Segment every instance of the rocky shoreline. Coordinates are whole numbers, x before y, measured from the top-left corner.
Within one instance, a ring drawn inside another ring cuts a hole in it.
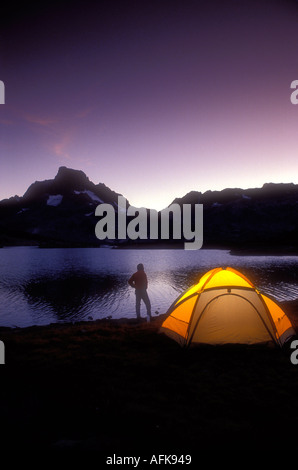
[[[132,452],[134,456],[139,452],[186,452],[195,454],[198,449],[248,449],[274,446],[277,432],[279,447],[294,446],[298,415],[298,366],[292,365],[288,353],[277,348],[245,347],[217,347],[184,351],[178,344],[158,332],[165,315],[159,315],[149,324],[144,320],[138,323],[135,319],[105,320],[22,328],[0,328],[0,339],[5,343],[5,364],[1,368],[2,381],[0,394],[1,440],[3,450],[95,450],[106,456],[111,453]],[[298,332],[298,301],[282,304]]]

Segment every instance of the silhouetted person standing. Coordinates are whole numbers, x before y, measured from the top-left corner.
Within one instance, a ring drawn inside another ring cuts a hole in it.
[[[137,272],[134,273],[128,281],[129,285],[135,289],[136,301],[136,313],[138,320],[140,317],[140,309],[141,299],[145,303],[147,311],[147,321],[149,322],[151,319],[151,305],[149,297],[147,291],[148,283],[147,276],[144,270],[144,267],[142,263],[137,265]]]

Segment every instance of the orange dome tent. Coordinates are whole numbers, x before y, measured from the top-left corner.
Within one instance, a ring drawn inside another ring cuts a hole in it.
[[[168,315],[160,330],[177,341],[183,346],[202,344],[226,344],[231,343],[244,344],[273,343],[282,346],[295,332],[289,319],[280,307],[271,299],[258,291],[251,281],[245,276],[231,267],[223,268],[219,267],[211,270],[202,276],[198,283],[179,296],[168,311]]]

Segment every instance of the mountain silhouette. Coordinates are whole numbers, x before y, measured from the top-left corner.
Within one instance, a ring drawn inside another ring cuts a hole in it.
[[[55,178],[43,181],[37,181],[30,185],[28,189],[22,197],[15,196],[0,202],[0,244],[5,245],[26,244],[44,246],[100,246],[95,236],[94,229],[95,225],[98,220],[95,216],[95,209],[98,204],[105,203],[113,204],[117,209],[118,194],[102,183],[96,184],[90,181],[83,171],[60,167]]]
[[[62,165],[54,179],[33,182],[22,197],[16,196],[0,201],[0,246],[29,245],[61,247],[82,246],[99,246],[103,244],[119,244],[119,242],[99,241],[95,235],[95,226],[99,219],[95,215],[95,210],[98,205],[104,203],[112,204],[117,215],[119,194],[102,183],[94,184],[83,171],[71,169]],[[245,189],[237,188],[228,188],[221,191],[192,191],[181,198],[174,199],[171,204],[178,204],[182,210],[184,204],[190,204],[194,213],[195,204],[203,204],[204,230],[203,248],[223,248],[243,252],[249,250],[265,252],[276,251],[294,253],[298,252],[298,222],[297,218],[298,200],[298,186],[294,184],[280,184],[266,183],[260,188]],[[121,241],[121,245],[133,246],[137,245],[153,247],[157,246],[172,247],[177,245],[177,240],[158,240],[149,241],[138,240],[132,241]],[[183,247],[184,239],[178,246]]]
[[[93,193],[99,199],[109,203],[117,203],[118,194],[110,189],[102,183],[97,184],[97,185],[90,181],[83,171],[71,169],[64,166],[60,167],[56,176],[53,180],[37,181],[31,185],[25,193],[23,197],[24,202],[31,202],[31,201],[44,199],[51,195],[55,195],[59,194],[63,196],[69,197],[74,194],[74,191],[80,192],[89,191]]]

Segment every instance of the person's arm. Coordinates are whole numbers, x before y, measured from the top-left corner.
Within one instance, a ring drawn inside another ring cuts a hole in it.
[[[135,286],[134,275],[132,275],[128,281],[129,285],[134,288],[135,288]]]

